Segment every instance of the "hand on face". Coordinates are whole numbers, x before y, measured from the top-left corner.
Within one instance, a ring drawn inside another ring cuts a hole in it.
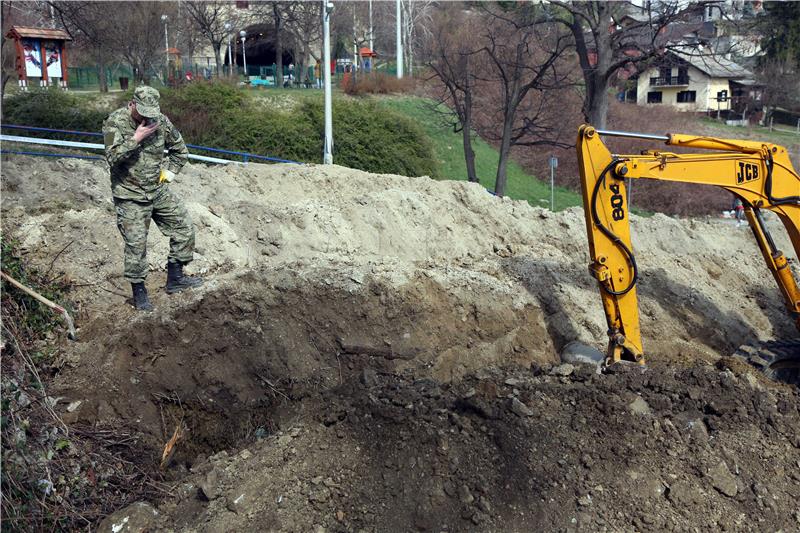
[[[158,123],[156,122],[148,126],[142,121],[137,128],[134,133],[134,139],[139,143],[154,133],[158,128]]]
[[[134,103],[130,101],[129,105],[129,109],[134,120],[138,122],[139,124],[133,136],[137,143],[139,143],[154,133],[158,127],[158,122],[156,119],[149,127],[147,124],[147,119],[139,114]]]

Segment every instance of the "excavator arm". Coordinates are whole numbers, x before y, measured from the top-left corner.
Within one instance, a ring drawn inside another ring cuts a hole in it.
[[[783,252],[778,250],[762,218],[761,211],[765,209],[776,213],[786,229],[796,253],[800,257],[800,178],[793,168],[785,148],[769,143],[721,139],[680,134],[661,136],[645,134],[597,130],[587,124],[579,128],[577,150],[591,259],[590,272],[598,281],[608,326],[609,342],[606,358],[606,365],[625,360],[645,364],[636,291],[638,268],[631,242],[626,180],[642,178],[720,186],[739,197],[745,208],[745,214],[768,267],[777,282],[789,312],[800,330],[800,291]],[[666,145],[710,150],[712,152],[681,154],[666,151],[645,151],[638,155],[617,155],[610,152],[602,140],[602,136],[615,136],[664,141]]]

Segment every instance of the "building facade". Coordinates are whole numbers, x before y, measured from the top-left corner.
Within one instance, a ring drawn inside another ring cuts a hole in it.
[[[731,109],[733,92],[731,82],[744,81],[752,78],[752,73],[729,60],[707,56],[693,56],[686,58],[671,56],[660,66],[654,66],[639,75],[637,83],[637,104],[642,106],[653,105],[669,105],[679,110],[696,112],[717,111],[726,111]]]

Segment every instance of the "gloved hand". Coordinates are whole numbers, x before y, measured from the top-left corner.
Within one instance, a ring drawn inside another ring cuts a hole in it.
[[[159,183],[171,183],[175,176],[175,173],[167,169],[162,169],[160,175],[159,179]]]

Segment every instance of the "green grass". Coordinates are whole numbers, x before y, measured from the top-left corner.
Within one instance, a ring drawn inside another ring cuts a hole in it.
[[[455,133],[443,123],[437,113],[431,110],[432,100],[409,96],[380,98],[380,104],[414,120],[422,127],[433,143],[435,156],[440,166],[440,176],[445,179],[466,180],[466,168],[461,132]],[[546,181],[541,181],[528,173],[519,165],[512,161],[508,164],[506,193],[510,198],[526,200],[533,205],[549,207],[550,201],[549,175]],[[489,190],[494,190],[495,180],[498,161],[498,151],[486,142],[476,136],[473,141],[476,163],[476,170],[481,184]],[[556,187],[555,194],[556,210],[582,205],[580,195],[565,188]]]
[[[754,126],[740,127],[742,126],[731,126],[717,120],[706,117],[702,117],[697,120],[704,128],[716,135],[728,138],[751,139],[774,143],[787,147],[791,147],[795,145],[800,145],[800,134],[792,132],[776,131],[777,130],[770,131],[768,127]],[[783,130],[792,130],[791,126],[783,125],[778,125],[777,127]]]

